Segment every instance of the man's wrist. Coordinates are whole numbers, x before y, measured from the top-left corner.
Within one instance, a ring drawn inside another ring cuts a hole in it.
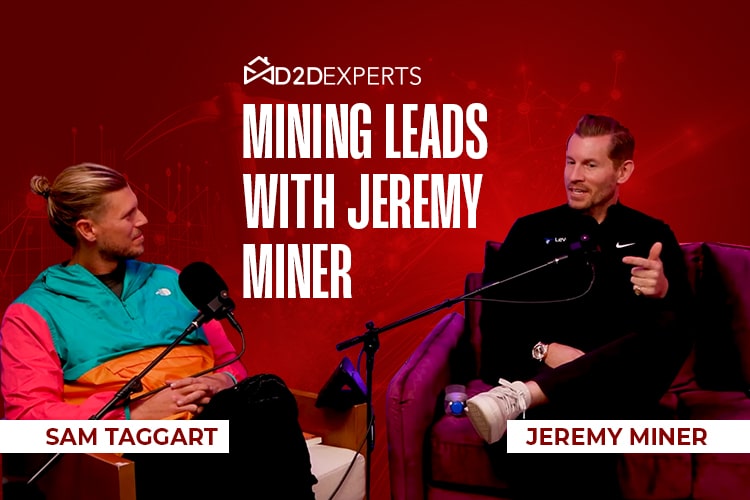
[[[222,371],[224,372],[219,372],[226,375],[231,381],[231,385],[229,386],[233,386],[236,385],[238,381],[237,380],[235,376],[230,372],[226,371]]]

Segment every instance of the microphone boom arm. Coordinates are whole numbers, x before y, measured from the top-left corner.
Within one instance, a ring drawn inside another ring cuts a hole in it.
[[[375,328],[371,321],[366,324],[368,331],[363,334],[337,344],[336,347],[337,351],[342,351],[360,343],[364,343],[368,337],[374,334],[379,334],[426,316],[438,311],[452,306],[467,299],[471,298],[499,285],[557,263],[568,258],[568,255],[563,255],[538,266],[501,280],[489,283],[477,289],[457,297],[446,299],[442,302],[423,310],[388,324],[382,327]]]

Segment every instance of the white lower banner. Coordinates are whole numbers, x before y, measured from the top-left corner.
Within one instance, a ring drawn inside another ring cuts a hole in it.
[[[585,420],[519,420],[508,421],[507,438],[507,452],[512,453],[750,453],[750,420],[643,420],[621,421]]]
[[[0,453],[109,453],[229,453],[229,422],[224,420],[88,420],[84,421],[70,420],[61,421],[41,420],[0,420]]]

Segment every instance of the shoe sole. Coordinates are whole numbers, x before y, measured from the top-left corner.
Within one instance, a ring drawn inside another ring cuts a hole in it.
[[[493,415],[497,410],[495,402],[482,397],[472,398],[467,401],[468,416],[475,430],[484,440],[490,444],[494,443],[500,440],[501,436],[494,435],[492,426],[485,415]]]

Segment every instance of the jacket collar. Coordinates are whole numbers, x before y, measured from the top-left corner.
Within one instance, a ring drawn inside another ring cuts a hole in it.
[[[45,288],[53,293],[79,299],[89,297],[92,293],[93,287],[99,287],[109,290],[105,284],[84,267],[77,264],[69,266],[62,264],[52,266],[45,270],[40,277],[42,283]],[[141,287],[146,280],[150,277],[156,266],[151,263],[145,263],[135,260],[127,260],[126,265],[125,276],[123,284],[122,301]]]

